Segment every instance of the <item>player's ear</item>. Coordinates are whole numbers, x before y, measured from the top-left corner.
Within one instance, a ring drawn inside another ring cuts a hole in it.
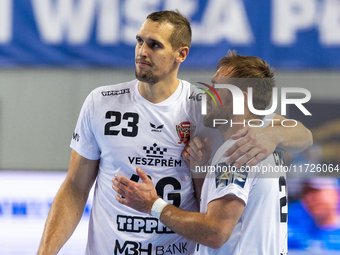
[[[182,63],[186,58],[189,52],[189,48],[186,46],[182,46],[184,47],[180,47],[177,51],[176,49],[177,54],[176,61],[178,63]]]

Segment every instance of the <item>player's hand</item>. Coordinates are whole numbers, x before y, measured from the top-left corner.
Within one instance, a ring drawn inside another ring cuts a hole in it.
[[[278,139],[276,138],[275,133],[273,129],[263,128],[254,128],[246,127],[239,130],[230,138],[235,139],[242,138],[234,144],[226,151],[225,156],[229,156],[228,160],[225,162],[229,165],[236,161],[239,157],[240,159],[235,163],[234,167],[238,168],[245,164],[250,167],[255,165],[263,159],[270,155],[275,149],[278,143]]]
[[[112,183],[113,183],[112,187],[118,194],[114,196],[118,202],[122,204],[130,207],[138,211],[150,214],[153,203],[159,198],[152,182],[145,172],[138,167],[137,166],[136,172],[141,179],[143,183],[139,183],[132,181],[125,177],[118,174],[112,179]]]
[[[195,136],[193,139],[189,140],[182,152],[182,156],[188,166],[192,169],[193,169],[197,166],[201,166],[206,164],[210,158],[211,157],[212,149],[212,145],[209,139],[205,138],[203,142],[199,137]]]

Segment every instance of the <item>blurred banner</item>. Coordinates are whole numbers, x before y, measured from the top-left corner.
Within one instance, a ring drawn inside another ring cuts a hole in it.
[[[37,252],[47,216],[54,197],[66,176],[66,172],[30,171],[0,171],[0,255],[22,255],[35,254]],[[72,236],[58,254],[61,255],[77,255],[84,254],[87,239],[88,225],[92,204],[93,192],[92,188],[81,220]]]
[[[149,0],[145,1],[135,0],[0,0],[0,67],[24,66],[119,67],[134,67],[134,48],[136,41],[135,36],[146,17],[150,12],[166,9],[177,9],[192,21],[193,43],[188,59],[182,65],[187,68],[214,68],[219,59],[226,54],[229,49],[236,49],[240,54],[259,56],[277,68],[295,69],[300,68],[340,68],[340,0],[334,0],[207,0]]]

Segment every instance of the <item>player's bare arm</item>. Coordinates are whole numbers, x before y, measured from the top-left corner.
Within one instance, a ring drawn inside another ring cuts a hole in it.
[[[209,203],[206,214],[193,212],[184,211],[170,204],[166,205],[160,216],[160,221],[172,230],[186,238],[212,248],[216,249],[221,247],[229,238],[232,232],[243,212],[245,205],[242,200],[233,195],[227,195]],[[117,201],[134,209],[146,213],[151,214],[151,209],[155,201],[159,198],[153,185],[151,180],[147,176],[138,166],[137,172],[143,183],[137,183],[132,181],[125,177],[118,175],[112,180],[113,184],[113,189],[118,193],[116,196]]]
[[[68,173],[53,202],[46,222],[38,253],[39,254],[57,254],[62,247],[73,233],[82,216],[89,192],[96,178],[98,169],[99,160],[90,160],[83,157],[73,150],[72,150]]]
[[[311,132],[300,122],[294,127],[282,127],[279,123],[286,118],[276,114],[274,119],[279,120],[274,122],[274,127],[270,126],[263,128],[255,128],[245,127],[234,134],[231,138],[236,139],[242,138],[238,141],[226,152],[226,156],[230,156],[226,164],[231,164],[242,156],[243,157],[234,164],[236,168],[241,166],[247,163],[248,166],[253,166],[255,165],[274,151],[276,147],[277,147],[286,151],[294,153],[300,152],[306,149],[312,145],[313,141]]]
[[[182,156],[186,163],[191,169],[195,169],[196,166],[201,166],[206,165],[209,160],[211,156],[212,150],[212,145],[209,139],[207,138],[202,141],[199,137],[196,136],[188,141],[185,147],[182,152]],[[206,173],[203,173],[192,171],[192,175],[195,191],[198,207],[200,206],[201,189],[203,184]]]
[[[161,222],[177,233],[188,239],[209,247],[214,249],[218,249],[226,242],[227,242],[243,212],[245,205],[243,201],[234,195],[225,195],[227,196],[214,200],[208,204],[207,213],[198,213],[185,211],[172,205],[167,205],[163,210],[160,217]]]

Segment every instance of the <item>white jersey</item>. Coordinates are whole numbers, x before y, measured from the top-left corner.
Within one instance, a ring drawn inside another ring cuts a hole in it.
[[[243,212],[228,241],[220,248],[215,250],[203,245],[198,245],[195,254],[206,255],[242,255],[246,254],[259,255],[287,255],[287,210],[285,173],[279,178],[271,178],[265,177],[259,173],[237,171],[228,173],[227,170],[231,170],[225,162],[227,158],[222,154],[236,142],[235,140],[228,140],[220,147],[213,158],[211,166],[215,166],[215,172],[210,170],[203,184],[201,196],[201,213],[206,213],[208,204],[212,201],[228,194],[232,194],[243,200],[246,205]],[[281,151],[275,151],[270,156],[258,163],[254,169],[260,169],[264,166],[279,166],[283,164],[283,157]]]
[[[100,159],[99,170],[95,186],[93,205],[90,219],[88,239],[86,254],[135,254],[150,255],[173,254],[194,254],[195,244],[171,231],[155,218],[118,203],[115,198],[116,193],[112,188],[112,178],[118,173],[132,180],[141,182],[135,170],[138,165],[152,180],[158,194],[166,201],[188,211],[197,211],[195,196],[189,169],[181,156],[182,151],[185,145],[183,140],[191,135],[205,132],[204,128],[198,131],[195,122],[190,117],[189,111],[190,105],[190,83],[181,80],[178,88],[171,96],[161,103],[153,104],[141,96],[138,90],[138,79],[130,82],[120,84],[100,87],[92,91],[85,101],[78,120],[71,144],[72,148],[85,158],[93,160]]]

